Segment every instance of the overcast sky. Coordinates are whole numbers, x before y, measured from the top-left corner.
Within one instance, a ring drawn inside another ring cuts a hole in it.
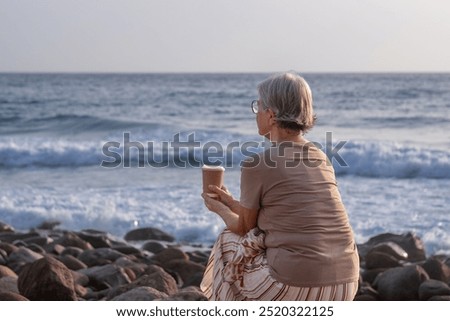
[[[450,72],[450,0],[149,0],[0,0],[0,71],[89,72],[269,72],[291,70],[302,72],[388,72],[427,71]]]

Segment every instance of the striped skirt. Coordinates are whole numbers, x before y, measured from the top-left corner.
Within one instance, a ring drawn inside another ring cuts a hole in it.
[[[264,240],[264,233],[255,228],[242,237],[226,229],[219,236],[212,250],[200,287],[209,300],[220,301],[252,300],[267,301],[348,301],[353,300],[358,288],[358,282],[347,283],[318,287],[299,287],[287,285],[277,281],[271,276],[265,255]]]

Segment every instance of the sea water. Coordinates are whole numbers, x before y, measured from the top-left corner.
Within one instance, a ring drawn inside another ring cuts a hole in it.
[[[45,220],[61,221],[61,228],[76,230],[88,228],[103,230],[120,237],[133,228],[153,226],[173,234],[178,241],[211,244],[224,225],[219,217],[205,208],[201,196],[201,164],[218,162],[226,167],[225,184],[235,196],[239,197],[240,162],[252,153],[262,150],[267,142],[257,135],[255,117],[250,108],[251,101],[258,98],[256,87],[268,74],[0,74],[0,220],[22,230],[37,226]],[[414,232],[424,241],[428,253],[450,253],[450,74],[303,74],[313,91],[317,124],[305,137],[323,148],[332,160],[341,194],[358,242],[363,242],[377,234],[387,232],[399,233]]]

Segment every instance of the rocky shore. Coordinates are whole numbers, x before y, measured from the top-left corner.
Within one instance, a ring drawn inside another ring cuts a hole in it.
[[[16,301],[25,300],[41,300],[45,301],[66,300],[102,300],[125,301],[156,300],[207,300],[198,287],[200,283],[211,248],[177,243],[174,237],[153,227],[130,230],[121,241],[105,232],[96,230],[66,231],[58,229],[58,222],[46,222],[28,232],[16,232],[13,227],[0,222],[0,300]],[[386,233],[375,236],[363,244],[358,244],[361,264],[361,273],[359,290],[355,300],[450,300],[450,256],[440,255],[426,255],[422,241],[411,233],[400,235]]]

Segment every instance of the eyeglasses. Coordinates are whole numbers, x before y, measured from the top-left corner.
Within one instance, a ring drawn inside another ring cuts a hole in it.
[[[259,110],[259,107],[258,100],[253,100],[251,103],[251,109],[254,114],[257,114]]]

